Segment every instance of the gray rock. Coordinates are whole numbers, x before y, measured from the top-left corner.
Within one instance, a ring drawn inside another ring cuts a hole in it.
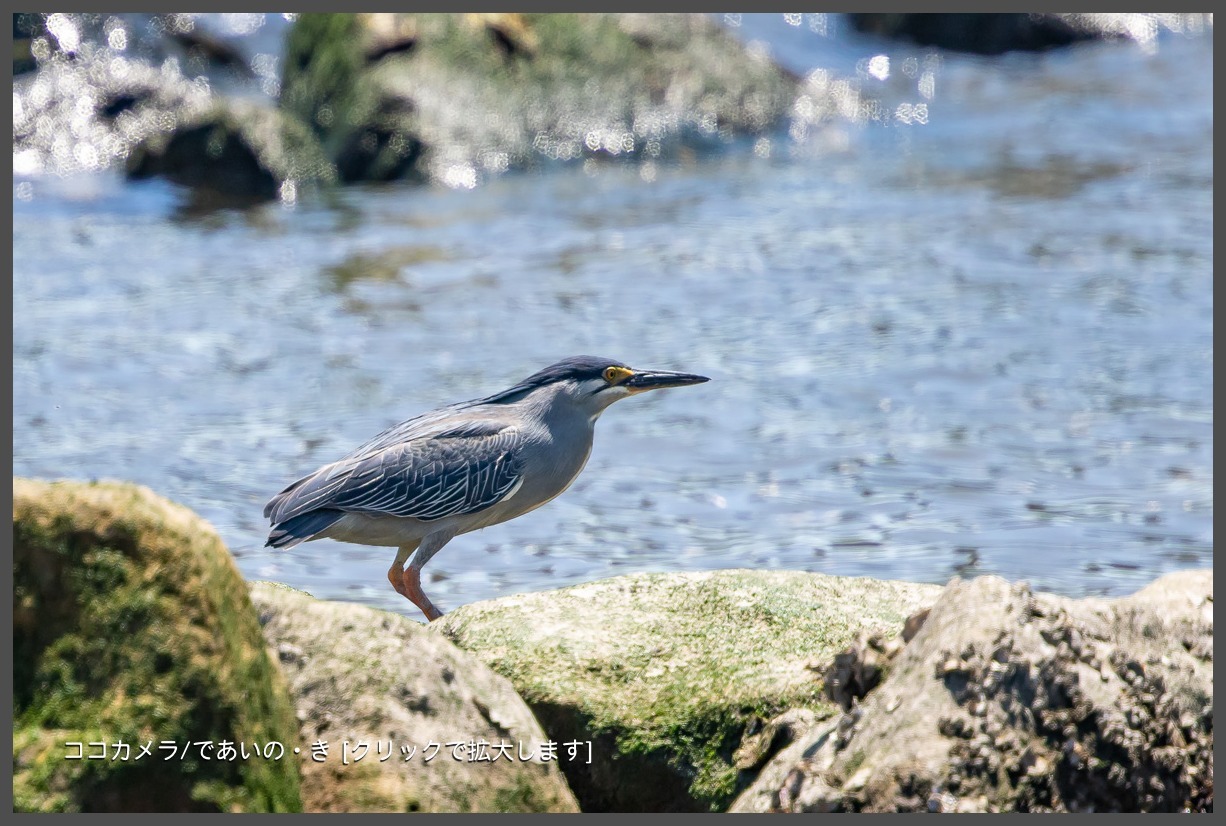
[[[848,710],[840,719],[819,725],[778,755],[731,807],[737,811],[1211,811],[1212,807],[1212,572],[1190,571],[1167,575],[1135,595],[1115,600],[1058,598],[992,577],[950,583],[906,647],[863,641],[845,659],[868,659],[880,669],[883,652],[897,651],[879,685],[858,702],[842,697]],[[828,672],[828,687],[837,671],[858,673],[846,660]]]
[[[256,582],[250,588],[268,646],[281,663],[301,720],[303,806],[306,811],[430,812],[579,811],[556,762],[541,762],[539,746],[549,739],[509,682],[432,630],[398,615],[353,604],[322,601],[284,586]],[[326,755],[316,761],[313,745],[327,743]],[[509,754],[492,746],[504,743],[512,745]],[[469,743],[488,746],[469,752]],[[475,760],[483,754],[497,759]]]
[[[198,198],[208,194],[220,201],[239,204],[277,198],[296,199],[299,188],[335,182],[336,174],[313,133],[296,119],[277,108],[255,102],[217,98],[207,107],[198,107],[175,118],[171,129],[153,133],[133,147],[127,159],[127,175],[136,179],[159,176],[196,190]]]

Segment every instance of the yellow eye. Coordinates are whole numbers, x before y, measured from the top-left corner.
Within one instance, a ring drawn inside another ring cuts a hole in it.
[[[616,366],[609,366],[603,372],[603,378],[611,385],[620,383],[633,375],[633,371],[629,370],[628,368]]]

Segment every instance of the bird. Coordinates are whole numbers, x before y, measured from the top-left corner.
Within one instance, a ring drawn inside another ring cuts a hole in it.
[[[297,480],[269,499],[263,514],[272,523],[265,547],[288,549],[306,541],[327,538],[348,543],[398,548],[387,578],[395,590],[414,604],[431,623],[443,615],[421,589],[420,571],[454,537],[513,519],[541,507],[565,491],[584,468],[592,450],[595,422],[613,402],[648,391],[706,383],[709,377],[683,372],[632,369],[616,359],[574,355],[540,370],[504,391],[427,412],[386,429],[345,456]]]

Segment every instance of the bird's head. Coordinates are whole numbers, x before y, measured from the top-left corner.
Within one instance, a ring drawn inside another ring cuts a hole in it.
[[[547,391],[553,401],[573,404],[594,418],[614,401],[651,390],[699,384],[710,380],[705,376],[671,371],[633,369],[616,360],[590,356],[578,356],[563,360],[539,371],[492,400],[514,401],[538,389]]]

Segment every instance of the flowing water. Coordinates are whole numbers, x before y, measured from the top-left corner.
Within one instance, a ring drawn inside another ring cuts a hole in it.
[[[1169,569],[1212,566],[1212,35],[1180,36],[986,60],[820,32],[765,14],[738,22],[795,70],[840,70],[885,107],[889,117],[834,120],[731,148],[719,157],[662,164],[592,162],[504,176],[470,190],[407,186],[349,187],[331,197],[201,214],[169,183],[125,183],[117,173],[18,176],[14,189],[14,474],[39,477],[115,478],[139,482],[202,513],[221,533],[246,577],[276,579],[320,595],[418,614],[385,581],[394,551],[318,540],[285,552],[264,548],[263,504],[272,493],[395,422],[442,404],[491,393],[568,354],[603,354],[635,365],[706,373],[711,383],[621,401],[602,416],[589,466],[566,495],[521,519],[457,538],[425,568],[424,587],[440,607],[633,572],[746,568],[803,570],[943,583],[955,575],[997,574],[1069,595],[1129,593]]]

